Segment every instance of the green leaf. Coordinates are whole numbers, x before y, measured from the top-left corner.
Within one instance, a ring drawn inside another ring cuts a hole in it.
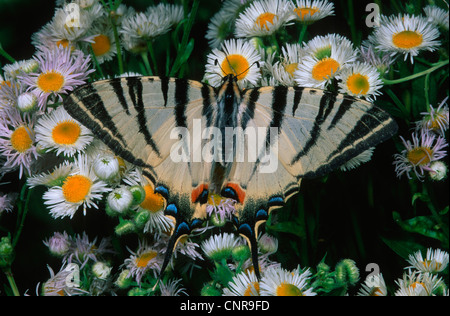
[[[442,241],[444,241],[446,236],[441,232],[439,227],[432,217],[426,216],[419,216],[406,220],[402,221],[398,213],[394,212],[393,215],[394,219],[399,226],[404,230],[408,232],[418,233],[424,236]]]
[[[392,239],[381,237],[381,238],[385,244],[401,257],[405,259],[407,259],[410,254],[412,254],[417,251],[426,251],[426,247],[423,246],[415,242],[410,240]]]

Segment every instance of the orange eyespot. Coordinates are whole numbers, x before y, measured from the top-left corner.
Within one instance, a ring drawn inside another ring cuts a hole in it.
[[[191,199],[192,203],[195,203],[199,201],[202,197],[203,192],[205,191],[207,192],[208,190],[208,185],[206,184],[200,184],[194,189],[192,191],[191,195]],[[205,199],[206,198],[207,200],[207,193]]]

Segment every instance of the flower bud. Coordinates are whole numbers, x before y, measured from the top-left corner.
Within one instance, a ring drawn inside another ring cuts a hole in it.
[[[145,193],[145,189],[142,186],[136,185],[134,186],[129,187],[130,192],[132,193],[133,199],[132,205],[138,205],[142,203],[145,199],[146,195]]]
[[[429,174],[429,175],[432,180],[436,181],[440,181],[446,178],[447,176],[448,169],[445,163],[441,161],[435,161],[430,164],[431,171],[430,169]]]
[[[11,237],[2,237],[0,241],[0,269],[8,267],[10,267],[12,263],[14,255],[14,253],[10,238]]]
[[[102,180],[107,181],[112,180],[119,175],[119,162],[114,156],[109,154],[105,154],[97,157],[94,161],[93,166],[94,173]]]
[[[70,241],[68,236],[66,232],[63,233],[55,232],[53,236],[47,241],[44,241],[44,243],[49,249],[50,253],[56,256],[57,257],[63,257],[69,251],[70,247]]]
[[[132,204],[133,200],[133,196],[129,189],[127,187],[123,186],[118,188],[117,188],[112,191],[108,194],[107,201],[107,203],[111,211],[116,212],[120,214],[122,214],[129,210]]]
[[[92,271],[95,277],[96,277],[99,279],[104,280],[108,278],[111,272],[112,268],[104,262],[98,261],[92,267]]]
[[[120,236],[130,233],[134,232],[136,231],[136,227],[134,223],[131,221],[123,221],[117,225],[115,229],[115,233]]]
[[[343,259],[337,264],[335,269],[337,282],[344,283],[348,283],[352,285],[354,285],[359,279],[359,270],[356,266],[356,264],[353,260],[349,259]]]
[[[27,92],[26,92],[19,95],[17,101],[17,106],[21,112],[25,113],[27,112],[31,112],[36,109],[37,102],[37,98],[34,94]]]
[[[266,253],[271,254],[276,252],[278,248],[278,241],[276,238],[265,233],[259,238],[258,243],[259,249],[264,253]]]

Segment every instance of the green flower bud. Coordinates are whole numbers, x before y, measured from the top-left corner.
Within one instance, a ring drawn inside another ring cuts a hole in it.
[[[134,223],[131,221],[130,221],[126,220],[128,221],[123,221],[117,225],[115,229],[115,233],[120,236],[131,233],[136,231],[136,227]]]
[[[0,268],[3,268],[10,267],[14,257],[14,252],[11,243],[10,237],[2,237],[0,241]]]
[[[232,257],[234,261],[238,262],[242,262],[250,258],[251,253],[249,247],[246,245],[242,245],[235,247],[232,251]]]
[[[128,269],[122,271],[115,282],[116,285],[121,289],[126,289],[130,287],[133,282],[133,278],[129,276],[130,272]]]
[[[148,221],[150,217],[150,212],[144,209],[139,212],[138,212],[134,218],[134,224],[135,224],[137,228],[142,229]]]
[[[348,283],[352,285],[356,284],[358,282],[359,278],[359,270],[356,266],[356,264],[353,260],[349,259],[343,259],[337,264],[335,269],[336,275],[336,281],[340,283]]]
[[[211,284],[205,284],[201,291],[201,296],[221,296],[222,294],[220,290],[213,285]]]
[[[142,203],[145,199],[146,195],[145,193],[145,189],[141,186],[137,185],[133,186],[132,185],[129,189],[132,194],[133,198],[132,206],[133,205],[138,205]]]

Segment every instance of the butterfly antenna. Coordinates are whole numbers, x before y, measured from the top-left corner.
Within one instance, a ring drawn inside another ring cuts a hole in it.
[[[247,72],[252,67],[256,64],[258,68],[260,68],[260,64],[257,60],[256,62],[252,63],[247,69],[243,71],[239,74],[236,75],[236,77],[238,77],[243,74]]]

